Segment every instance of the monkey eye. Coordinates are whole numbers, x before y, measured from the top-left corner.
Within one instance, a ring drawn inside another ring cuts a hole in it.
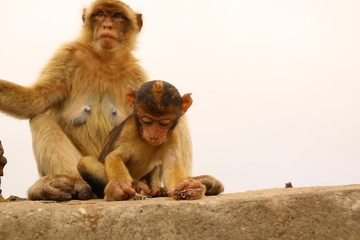
[[[95,16],[101,17],[105,16],[105,13],[102,11],[100,10],[96,12]]]
[[[159,125],[162,127],[168,127],[170,125],[171,121],[172,120],[167,119],[165,120],[163,120],[159,122]]]
[[[143,117],[142,119],[141,117],[141,121],[144,125],[149,126],[151,125],[153,121],[149,118],[145,117]]]
[[[113,18],[116,19],[125,19],[125,15],[121,12],[117,12],[113,14]]]

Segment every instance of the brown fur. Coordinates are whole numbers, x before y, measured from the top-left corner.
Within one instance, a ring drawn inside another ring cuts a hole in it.
[[[128,84],[137,87],[148,80],[148,77],[131,52],[135,49],[136,37],[141,27],[141,18],[126,5],[118,1],[101,0],[93,3],[84,13],[84,27],[79,37],[75,41],[64,44],[57,52],[44,68],[36,82],[31,87],[26,87],[2,80],[0,80],[0,110],[18,118],[31,118],[30,123],[33,139],[34,151],[40,175],[45,176],[29,189],[29,198],[34,199],[48,199],[63,200],[64,196],[58,190],[70,191],[73,197],[89,198],[91,190],[87,183],[82,180],[76,166],[81,156],[99,156],[111,129],[122,121],[130,113],[131,109],[125,97]],[[94,39],[94,29],[91,20],[92,10],[105,4],[109,4],[124,10],[129,22],[126,31],[120,32],[123,40],[113,50],[101,49]],[[80,182],[81,187],[79,189],[85,193],[78,194],[74,182]],[[71,192],[68,187],[69,184],[73,186]]]
[[[44,68],[36,82],[31,87],[26,87],[0,79],[0,110],[15,117],[23,119],[30,119],[30,124],[33,140],[33,147],[39,173],[42,177],[28,190],[29,199],[44,199],[65,200],[73,198],[87,199],[91,197],[91,187],[81,178],[77,165],[82,156],[99,156],[111,129],[120,123],[131,111],[131,107],[126,98],[127,84],[137,87],[148,80],[148,76],[139,64],[132,53],[136,45],[136,38],[142,26],[141,14],[134,13],[128,5],[116,0],[98,0],[85,9],[83,16],[84,26],[79,36],[75,41],[64,44],[50,60]],[[116,35],[120,40],[114,49],[102,49],[96,37],[100,36],[94,32],[101,26],[91,19],[96,9],[119,10],[126,16],[127,22],[119,21],[111,27],[116,30]],[[177,126],[181,146],[178,150],[183,157],[184,169],[189,177],[191,173],[191,165],[192,145],[187,122],[184,116]]]
[[[131,183],[142,181],[149,185],[136,185],[147,194],[154,196],[163,196],[168,194],[176,199],[199,199],[205,194],[209,195],[218,194],[223,191],[223,186],[220,181],[210,176],[190,177],[186,162],[187,158],[182,155],[181,146],[181,139],[176,125],[179,119],[193,103],[190,94],[186,94],[182,97],[172,85],[163,81],[154,81],[143,84],[137,94],[133,88],[129,90],[128,99],[136,111],[111,131],[108,141],[101,154],[98,161],[91,157],[83,157],[78,164],[78,170],[86,181],[90,183],[98,196],[102,196],[103,189],[107,200],[126,200],[137,192]],[[164,109],[164,103],[173,110],[160,114],[160,109]],[[158,124],[163,121],[169,125]],[[162,189],[162,181],[164,185]]]

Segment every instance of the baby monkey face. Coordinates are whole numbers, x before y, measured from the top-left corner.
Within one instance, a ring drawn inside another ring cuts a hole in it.
[[[142,131],[141,132],[142,138],[149,144],[153,146],[158,146],[164,143],[168,140],[168,136],[176,120],[176,116],[174,115],[155,116],[148,114],[140,116],[139,117]]]

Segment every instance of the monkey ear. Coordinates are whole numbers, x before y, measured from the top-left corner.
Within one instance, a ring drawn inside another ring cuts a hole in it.
[[[129,85],[126,87],[128,88],[127,93],[127,95],[126,93],[129,102],[131,106],[132,107],[133,107],[135,100],[136,93],[136,89],[133,87]]]
[[[137,12],[136,16],[138,28],[139,32],[142,28],[143,24],[142,14],[138,13]]]
[[[86,13],[86,8],[83,8],[82,20],[84,24],[85,23]]]
[[[187,93],[182,96],[182,100],[181,115],[183,115],[188,109],[192,104],[193,101],[191,97],[191,93]]]

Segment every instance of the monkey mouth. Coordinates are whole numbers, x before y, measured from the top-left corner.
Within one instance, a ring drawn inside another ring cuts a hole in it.
[[[118,45],[119,41],[114,35],[110,34],[103,34],[99,36],[98,40],[100,44],[101,48],[106,49],[112,49]]]
[[[145,138],[145,141],[150,145],[155,147],[160,145],[164,143],[165,142],[158,139]]]
[[[103,39],[108,39],[117,40],[117,38],[112,35],[108,34],[103,34],[105,35],[102,35],[98,38]]]

